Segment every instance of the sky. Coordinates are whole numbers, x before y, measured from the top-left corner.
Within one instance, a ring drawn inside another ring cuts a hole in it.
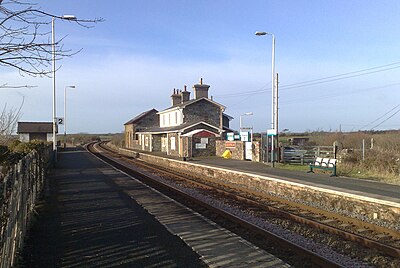
[[[117,1],[63,0],[31,0],[45,11],[58,15],[72,14],[81,19],[104,18],[92,28],[85,28],[69,21],[56,21],[55,32],[58,38],[64,37],[64,47],[76,51],[82,49],[77,55],[58,61],[56,77],[57,93],[57,117],[63,117],[64,91],[66,86],[73,85],[77,88],[67,88],[67,119],[68,133],[114,133],[123,131],[123,124],[142,112],[153,108],[163,110],[171,105],[171,95],[174,88],[183,89],[184,84],[190,89],[203,78],[204,83],[210,85],[209,93],[215,101],[226,107],[225,113],[233,117],[231,127],[238,130],[240,116],[251,111],[253,116],[243,116],[243,126],[253,127],[255,132],[264,132],[271,127],[271,64],[272,36],[255,36],[256,31],[272,32],[276,38],[275,55],[275,67],[279,77],[279,129],[292,132],[315,131],[343,131],[400,129],[400,0],[371,1],[367,0],[290,0],[270,1],[200,0],[196,1],[174,0],[121,0]],[[0,89],[0,107],[18,107],[24,98],[21,121],[52,121],[52,79],[22,76],[14,69],[0,66],[0,84],[36,86],[31,88]]]

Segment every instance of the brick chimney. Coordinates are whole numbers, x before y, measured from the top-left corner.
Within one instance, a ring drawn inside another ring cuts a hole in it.
[[[181,103],[181,95],[179,94],[179,90],[174,88],[173,90],[173,94],[171,95],[172,105],[173,106],[178,104]]]
[[[194,98],[197,99],[201,98],[203,97],[208,98],[208,91],[210,86],[205,84],[203,84],[203,80],[204,79],[200,78],[200,83],[193,86],[194,94]]]
[[[187,87],[188,86],[184,85],[184,89],[181,93],[181,103],[182,103],[186,102],[190,100],[190,93],[191,92],[187,91]]]

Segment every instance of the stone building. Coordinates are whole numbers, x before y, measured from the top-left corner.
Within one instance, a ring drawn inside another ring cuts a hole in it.
[[[145,130],[153,127],[158,124],[159,118],[157,109],[151,109],[140,114],[134,118],[130,120],[124,124],[125,130],[125,146],[128,148],[137,149],[141,149],[139,143],[138,134],[135,132],[145,131]]]
[[[23,142],[28,142],[34,140],[38,140],[47,141],[51,142],[53,139],[53,123],[51,122],[18,122],[17,131],[18,136],[19,134],[19,140]],[[56,134],[57,132],[57,127],[56,129]]]
[[[234,118],[224,114],[225,107],[209,98],[208,93],[210,85],[203,84],[202,78],[199,83],[193,86],[194,99],[190,99],[190,94],[185,85],[183,90],[178,90],[174,89],[171,98],[171,107],[158,112],[154,109],[143,113],[125,124],[125,143],[127,148],[136,149],[152,152],[164,152],[168,155],[184,157],[203,156],[215,155],[215,141],[220,138],[225,131],[229,129],[229,121]],[[151,126],[142,127],[138,128],[136,124],[148,120],[150,126],[150,118],[156,118],[158,115],[158,121]]]

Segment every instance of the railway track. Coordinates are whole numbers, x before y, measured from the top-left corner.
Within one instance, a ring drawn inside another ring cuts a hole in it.
[[[274,241],[284,247],[305,256],[315,264],[322,267],[339,267],[343,265],[334,258],[328,258],[298,243],[291,241],[252,223],[225,210],[211,205],[194,197],[182,190],[176,185],[188,185],[201,191],[214,198],[219,199],[229,200],[230,204],[244,209],[252,214],[262,218],[278,218],[313,228],[353,242],[357,244],[380,252],[384,255],[399,258],[400,254],[398,233],[392,230],[366,223],[361,223],[356,220],[302,205],[274,198],[261,197],[258,193],[244,191],[233,186],[197,178],[190,174],[183,174],[160,167],[152,165],[130,158],[119,155],[103,145],[91,145],[88,149],[93,152],[97,146],[95,154],[126,172],[133,173],[137,176],[144,178],[143,174],[133,170],[128,166],[133,164],[149,171],[155,172],[161,176],[171,178],[175,181],[174,185],[164,183],[161,187],[166,188],[170,191],[200,205],[249,230],[253,233]],[[157,182],[158,187],[162,182]]]

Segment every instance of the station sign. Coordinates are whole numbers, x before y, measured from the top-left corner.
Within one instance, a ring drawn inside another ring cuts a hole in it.
[[[225,143],[225,147],[228,148],[236,148],[236,143],[231,141],[226,141]]]
[[[267,136],[276,136],[277,134],[277,130],[275,129],[270,129],[268,130],[267,131]]]
[[[234,135],[235,137],[234,132],[230,132],[228,133],[227,134],[227,140],[229,141],[233,141],[235,139]]]
[[[250,132],[240,132],[240,140],[242,141],[246,141],[244,142],[250,141]]]

